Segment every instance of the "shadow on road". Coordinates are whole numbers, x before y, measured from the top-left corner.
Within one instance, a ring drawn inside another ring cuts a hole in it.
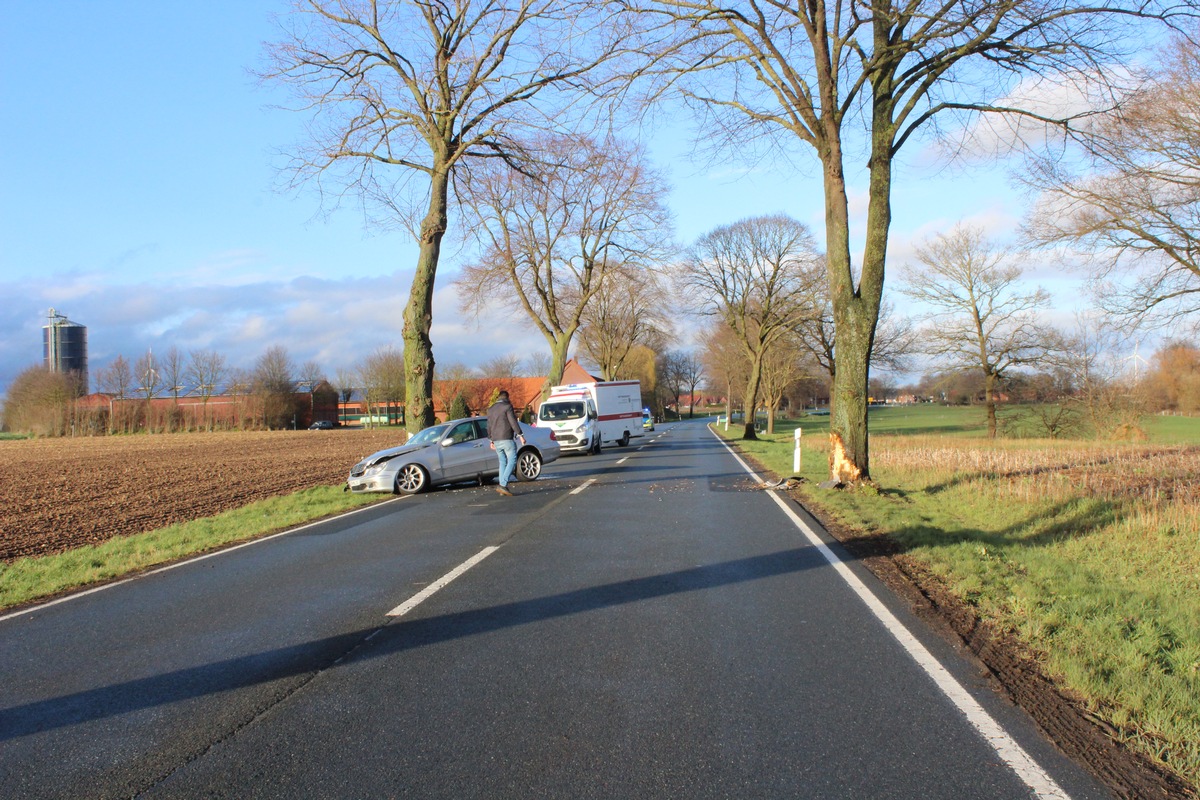
[[[65,695],[0,710],[0,741],[265,683],[288,679],[309,678],[332,667],[372,638],[371,646],[354,655],[367,658],[384,657],[416,648],[518,626],[681,593],[701,591],[807,570],[825,564],[813,549],[806,547],[617,582],[558,594],[426,618],[402,619],[391,623],[285,647]]]

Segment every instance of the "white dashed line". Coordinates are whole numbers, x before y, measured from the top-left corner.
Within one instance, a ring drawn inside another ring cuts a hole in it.
[[[489,546],[455,568],[445,575],[405,602],[388,612],[387,617],[398,617],[402,616],[415,608],[427,599],[497,550],[499,546]]]
[[[569,494],[574,495],[578,494],[596,481],[596,478],[590,478],[582,484],[569,492]]]

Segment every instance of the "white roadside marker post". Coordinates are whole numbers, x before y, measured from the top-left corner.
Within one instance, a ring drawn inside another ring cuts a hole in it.
[[[798,425],[794,433],[794,447],[793,474],[798,476],[801,468],[801,444],[802,430]]]

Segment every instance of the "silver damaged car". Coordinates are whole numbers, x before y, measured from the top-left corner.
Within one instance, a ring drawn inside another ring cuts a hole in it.
[[[403,494],[416,494],[436,485],[470,481],[485,482],[499,475],[498,455],[489,445],[486,417],[474,417],[448,421],[422,430],[400,446],[379,451],[354,464],[347,481],[351,492],[389,492]],[[526,441],[518,450],[515,476],[523,481],[532,481],[540,476],[543,465],[559,458],[560,446],[549,429],[532,427],[521,423],[521,429]]]

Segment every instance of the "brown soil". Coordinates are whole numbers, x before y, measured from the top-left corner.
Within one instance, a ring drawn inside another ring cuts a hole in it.
[[[31,555],[44,555],[213,515],[262,499],[317,486],[343,484],[351,466],[366,454],[401,442],[404,432],[394,429],[141,435],[137,436],[0,441],[0,563]]]
[[[905,555],[894,541],[883,535],[864,534],[841,525],[816,510],[793,489],[791,498],[806,508],[856,558],[892,590],[907,600],[915,613],[936,631],[963,644],[989,673],[998,689],[1030,715],[1063,752],[1087,768],[1119,797],[1152,800],[1197,797],[1189,785],[1176,774],[1125,747],[1115,736],[1120,733],[1089,713],[1079,699],[1061,688],[1041,672],[1036,656],[1012,636],[981,619],[920,562]]]

